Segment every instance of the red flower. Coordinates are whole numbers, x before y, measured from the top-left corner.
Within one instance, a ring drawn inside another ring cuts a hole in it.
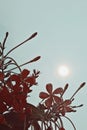
[[[21,72],[20,76],[24,84],[25,82],[30,88],[32,85],[36,85],[36,78],[33,73],[31,76],[27,76],[30,74],[30,71],[26,69],[25,69]]]
[[[40,98],[45,100],[45,104],[48,108],[52,106],[53,103],[55,103],[59,104],[62,100],[60,96],[57,96],[57,94],[61,95],[63,93],[63,89],[62,88],[58,88],[53,91],[53,87],[51,83],[50,83],[46,85],[46,89],[48,93],[44,92],[41,92],[39,95]]]
[[[32,91],[31,89],[30,91],[30,88],[31,86],[36,84],[37,73],[35,74],[30,75],[30,71],[26,69],[25,69],[19,74],[14,74],[10,76],[9,77],[6,82],[6,86],[9,88],[7,89],[9,94],[10,94],[12,100],[13,101],[8,104],[8,105],[12,106],[16,111],[22,111],[26,106],[27,100],[26,100],[28,93]],[[6,102],[7,104],[7,100],[6,98]]]
[[[30,71],[26,69],[25,69],[19,74],[14,74],[9,77],[6,83],[7,83],[8,87],[16,93],[22,92],[26,93],[26,95],[31,91],[30,88],[31,86],[36,84],[36,76],[35,78],[32,74],[30,77],[29,73],[30,75]]]
[[[60,113],[61,113],[64,117],[65,113],[70,112],[75,112],[77,111],[73,109],[72,106],[70,106],[72,102],[72,101],[68,99],[68,100],[63,101],[58,107],[57,111]]]

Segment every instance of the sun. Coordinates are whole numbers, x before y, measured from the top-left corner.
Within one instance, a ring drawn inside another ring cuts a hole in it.
[[[58,71],[59,76],[64,77],[65,77],[69,76],[70,72],[70,70],[68,66],[66,65],[61,65],[59,66],[57,71]]]

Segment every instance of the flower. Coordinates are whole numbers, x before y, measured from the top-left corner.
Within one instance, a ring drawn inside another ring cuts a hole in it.
[[[50,83],[46,85],[47,94],[46,92],[41,92],[39,95],[40,98],[44,100],[45,100],[45,104],[48,108],[52,106],[54,102],[55,103],[59,104],[62,100],[61,96],[63,92],[63,89],[62,88],[58,88],[53,91],[53,87],[51,83]],[[58,93],[58,97],[57,95]],[[60,95],[60,96],[59,97],[59,95]]]
[[[62,101],[60,105],[58,106],[57,107],[56,112],[61,113],[63,117],[64,115],[65,117],[65,113],[70,112],[75,112],[77,111],[73,109],[73,106],[71,106],[72,101],[69,99],[65,99],[67,100]]]

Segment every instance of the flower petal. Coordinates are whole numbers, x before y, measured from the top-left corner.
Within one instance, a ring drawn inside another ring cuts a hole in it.
[[[31,76],[27,78],[24,80],[28,83],[30,83],[30,85],[36,85],[36,78],[33,76]]]
[[[40,92],[39,96],[41,99],[45,99],[49,97],[49,95],[48,94],[44,92]]]
[[[29,70],[25,69],[21,72],[21,74],[22,78],[26,78],[30,72]]]
[[[51,107],[53,99],[51,96],[50,98],[48,98],[45,102],[45,103],[48,108]]]
[[[62,103],[66,106],[71,104],[71,100],[65,100],[65,101]]]
[[[63,92],[63,88],[58,88],[54,90],[53,93],[54,94],[62,94]]]
[[[56,103],[60,104],[62,100],[61,98],[57,96],[53,96]]]
[[[50,83],[46,85],[46,90],[49,91],[47,92],[51,94],[52,93],[53,87],[51,83]]]

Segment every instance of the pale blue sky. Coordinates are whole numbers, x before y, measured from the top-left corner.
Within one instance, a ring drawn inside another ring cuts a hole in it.
[[[35,92],[33,92],[33,97],[29,100],[35,104],[37,104],[39,100],[38,95],[41,90],[45,90],[45,85],[50,82],[53,83],[54,87],[58,87],[62,86],[62,87],[68,82],[70,86],[67,92],[66,97],[70,97],[77,88],[79,84],[85,81],[87,81],[87,62],[86,58],[87,54],[87,1],[85,0],[30,0],[7,0],[9,1],[4,0],[0,0],[0,40],[4,39],[5,32],[9,31],[9,36],[7,42],[7,50],[8,50],[27,38],[30,35],[35,32],[38,32],[38,36],[34,39],[22,46],[12,53],[11,53],[14,58],[17,59],[18,63],[20,64],[29,60],[30,60],[36,56],[40,55],[42,57],[41,60],[31,65],[27,65],[26,67],[32,70],[36,68],[37,69],[41,71],[40,77],[38,78],[39,86],[35,87]],[[87,84],[84,89],[77,94],[75,104],[79,105],[79,104],[83,103],[84,105],[82,108],[78,109],[77,113],[73,114],[73,112],[70,116],[71,118],[75,123],[77,130],[87,129],[87,115],[86,117],[87,109],[87,100],[86,102],[87,96]],[[70,76],[66,78],[61,78],[57,75],[56,70],[57,72],[57,66],[61,65],[59,64],[67,64],[70,68],[72,72]],[[67,130],[71,130],[71,126],[68,126]]]

